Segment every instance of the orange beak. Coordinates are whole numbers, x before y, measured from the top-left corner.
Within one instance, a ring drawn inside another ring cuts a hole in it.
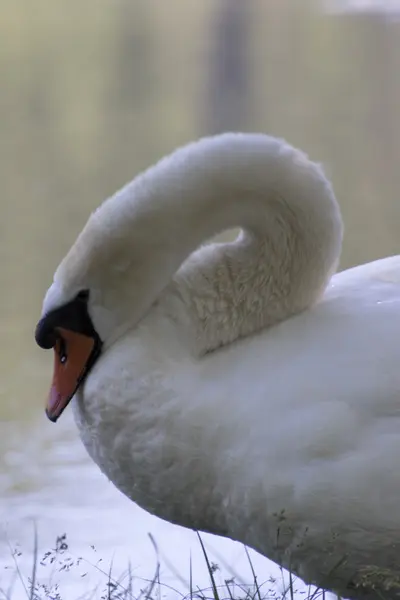
[[[46,406],[46,413],[49,419],[54,422],[58,419],[76,392],[93,363],[93,357],[97,357],[96,346],[96,340],[92,337],[63,328],[57,327],[55,330],[57,337],[54,347],[54,370],[52,383]]]

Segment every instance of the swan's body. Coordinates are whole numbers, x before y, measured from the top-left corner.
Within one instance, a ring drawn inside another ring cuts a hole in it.
[[[353,588],[370,567],[382,567],[397,575],[400,570],[400,286],[400,257],[392,257],[332,276],[339,258],[342,234],[340,214],[333,193],[321,170],[298,151],[271,137],[232,134],[204,140],[180,150],[145,173],[104,204],[92,217],[58,270],[44,302],[43,319],[70,302],[82,289],[89,289],[88,314],[103,343],[103,351],[72,401],[82,439],[91,457],[118,488],[144,508],[174,523],[238,539],[311,582],[354,598],[377,598],[371,588]],[[206,237],[238,224],[247,230],[235,243],[205,246],[186,259]],[[380,577],[373,579],[384,598],[397,598],[394,588],[387,592]]]

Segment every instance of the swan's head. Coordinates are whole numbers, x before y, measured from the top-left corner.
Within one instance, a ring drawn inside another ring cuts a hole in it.
[[[53,281],[44,299],[41,318],[36,329],[36,341],[43,349],[54,349],[55,358],[53,380],[46,408],[47,415],[52,421],[56,421],[85,379],[98,358],[129,329],[135,326],[158,297],[189,252],[192,245],[196,246],[202,239],[201,234],[197,242],[190,224],[190,203],[184,203],[183,199],[191,197],[198,184],[197,166],[185,181],[184,175],[188,169],[187,150],[183,150],[163,160],[137,177],[103,203],[91,216],[83,230],[57,269]],[[196,223],[201,220],[197,211],[192,220]],[[180,240],[175,248],[173,240]]]
[[[46,408],[47,415],[52,421],[56,421],[85,379],[98,358],[104,352],[129,329],[135,326],[156,299],[169,280],[179,261],[169,249],[173,236],[178,237],[175,213],[166,206],[155,210],[153,197],[165,198],[165,185],[164,166],[140,175],[103,203],[90,217],[86,225],[56,271],[53,282],[44,298],[41,318],[36,329],[36,342],[44,349],[54,349],[55,358],[53,380]]]
[[[35,337],[39,346],[45,349],[54,349],[54,367],[53,378],[46,406],[46,413],[50,420],[55,422],[62,413],[85,378],[101,353],[102,341],[94,326],[88,310],[89,290],[81,290],[73,299],[45,312],[36,328]],[[47,299],[54,293],[54,288],[50,288]]]
[[[53,423],[58,419],[84,381],[101,354],[130,326],[126,315],[133,319],[139,314],[143,303],[141,292],[145,287],[142,275],[146,260],[139,260],[132,242],[127,241],[124,229],[124,210],[119,202],[118,210],[106,201],[91,217],[76,241],[55,272],[54,279],[44,298],[41,317],[36,327],[35,340],[42,349],[54,349],[54,368],[52,382],[46,405],[46,414]]]

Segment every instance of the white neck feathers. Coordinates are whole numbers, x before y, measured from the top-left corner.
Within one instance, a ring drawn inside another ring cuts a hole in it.
[[[342,224],[340,212],[330,184],[319,166],[283,141],[259,134],[226,134],[211,138],[206,138],[179,149],[136,178],[104,203],[94,212],[83,231],[56,273],[55,279],[63,288],[76,291],[89,286],[102,309],[93,315],[103,337],[114,337],[115,331],[135,325],[168,286],[175,286],[183,299],[194,325],[199,352],[204,352],[282,320],[305,309],[317,300],[338,264],[342,238]],[[235,242],[198,247],[215,234],[234,227],[242,227],[242,233]]]

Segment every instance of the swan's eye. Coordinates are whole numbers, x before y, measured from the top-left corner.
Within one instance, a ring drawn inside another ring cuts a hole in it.
[[[68,359],[66,344],[65,340],[61,337],[57,339],[57,349],[59,357],[59,359],[61,364],[65,364],[67,361],[67,357]]]
[[[76,299],[79,300],[84,301],[86,302],[88,300],[89,296],[89,290],[85,289],[86,290],[82,290],[77,294]]]

